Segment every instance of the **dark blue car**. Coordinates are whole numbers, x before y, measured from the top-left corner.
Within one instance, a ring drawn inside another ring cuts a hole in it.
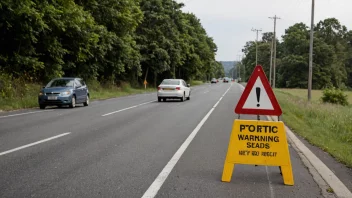
[[[38,101],[40,109],[45,109],[46,106],[56,106],[60,107],[64,105],[69,105],[70,108],[75,108],[76,104],[83,103],[85,107],[89,105],[89,91],[87,86],[83,80],[79,78],[57,78],[50,81],[40,92],[38,97]]]

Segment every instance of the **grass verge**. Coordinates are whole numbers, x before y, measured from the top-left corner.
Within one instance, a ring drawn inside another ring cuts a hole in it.
[[[17,94],[10,98],[5,98],[0,95],[0,110],[6,111],[29,108],[38,107],[38,103],[37,99],[41,86],[37,84],[26,84],[26,89],[21,91],[23,94]],[[133,88],[128,84],[124,84],[120,87],[112,86],[102,86],[98,83],[94,83],[90,84],[88,82],[88,85],[91,97],[91,100],[95,100],[112,98],[125,96],[135,94],[141,94],[147,92],[152,92],[157,90],[154,88],[147,88],[146,90],[141,88]],[[13,91],[18,93],[16,90]]]
[[[306,90],[275,90],[275,94],[283,111],[283,119],[288,126],[295,132],[312,144],[317,146],[329,153],[339,161],[347,165],[348,167],[352,167],[352,106],[346,107],[328,104],[319,103],[320,92],[318,91],[313,92],[313,100],[310,104],[303,96],[303,92]]]
[[[204,84],[204,82],[203,81],[199,81],[195,80],[191,82],[191,86],[196,86]]]
[[[13,88],[12,92],[14,93],[12,97],[3,97],[0,91],[0,111],[7,111],[21,109],[29,108],[38,107],[38,103],[37,98],[39,92],[42,86],[37,84],[27,84],[23,86],[18,86],[18,88]],[[92,101],[119,97],[136,94],[140,94],[148,92],[156,92],[156,88],[146,88],[148,89],[140,88],[133,88],[127,83],[123,83],[120,87],[109,85],[102,85],[95,81],[87,83],[89,88],[91,99]],[[190,86],[196,86],[204,84],[202,81],[192,81]]]
[[[303,99],[305,99],[309,96],[307,96],[308,93],[306,89],[280,89],[280,91],[286,92],[291,94],[295,96],[297,96]],[[321,90],[312,90],[312,101],[320,102],[320,99],[323,95],[323,91]],[[349,104],[352,104],[352,92],[350,91],[346,91],[345,94],[347,95]]]

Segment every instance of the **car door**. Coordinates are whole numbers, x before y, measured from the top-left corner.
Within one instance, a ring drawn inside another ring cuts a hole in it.
[[[82,92],[83,90],[82,96],[83,94],[82,98],[83,102],[85,102],[88,94],[88,88],[84,81],[81,79],[78,81],[81,83],[82,87]]]
[[[81,83],[77,80],[75,80],[75,87],[76,99],[76,103],[80,103],[83,102],[82,99],[83,96],[84,98],[83,91]]]

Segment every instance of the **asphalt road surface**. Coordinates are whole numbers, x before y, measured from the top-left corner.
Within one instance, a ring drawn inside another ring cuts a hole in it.
[[[321,190],[311,176],[294,149],[290,147],[291,159],[295,182],[295,186],[284,186],[278,167],[236,165],[231,183],[220,182],[233,120],[237,117],[234,113],[234,108],[242,92],[241,86],[236,83],[219,83],[199,86],[192,89],[191,100],[183,102],[173,101],[157,103],[155,93],[138,95],[94,102],[87,107],[67,108],[54,108],[45,110],[33,109],[0,114],[0,197],[121,197],[125,198],[141,197],[151,192],[157,192],[156,197],[272,197],[322,197]],[[243,116],[242,119],[256,119],[251,116]]]

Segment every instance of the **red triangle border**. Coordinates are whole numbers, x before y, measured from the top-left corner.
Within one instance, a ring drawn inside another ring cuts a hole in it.
[[[282,115],[282,111],[280,106],[271,87],[265,74],[262,67],[263,66],[257,65],[254,70],[243,92],[235,109],[235,113],[238,114],[260,115],[273,115],[278,116]],[[265,89],[274,109],[273,110],[267,109],[244,109],[243,107],[258,77],[261,79],[263,86]]]

